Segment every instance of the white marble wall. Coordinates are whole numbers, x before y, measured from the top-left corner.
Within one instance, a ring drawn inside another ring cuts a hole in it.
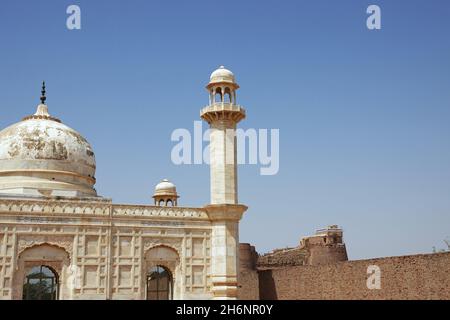
[[[0,199],[0,299],[21,299],[23,283],[27,268],[33,265],[54,265],[60,278],[60,299],[146,299],[146,274],[152,265],[161,265],[170,270],[174,279],[174,299],[208,299],[212,297],[211,262],[211,223],[204,209],[196,208],[137,206],[116,206],[110,203],[70,201],[12,200]]]

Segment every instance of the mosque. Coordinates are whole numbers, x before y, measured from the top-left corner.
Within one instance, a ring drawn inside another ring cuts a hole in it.
[[[239,264],[239,222],[247,207],[238,203],[237,186],[236,139],[227,142],[226,130],[235,130],[238,122],[245,118],[245,109],[236,103],[236,91],[239,87],[232,72],[222,66],[211,74],[207,89],[209,93],[209,105],[201,109],[200,116],[210,125],[210,166],[211,200],[209,205],[197,208],[179,207],[176,185],[165,179],[155,186],[153,205],[131,205],[117,204],[99,195],[94,187],[96,166],[94,151],[89,143],[81,134],[67,126],[59,119],[52,116],[46,103],[45,83],[43,84],[41,100],[36,112],[0,132],[0,299],[237,299]]]
[[[46,101],[45,83],[42,89],[41,101],[35,113],[0,131],[0,300],[30,300],[119,299],[146,300],[191,299],[381,299],[450,299],[450,252],[349,261],[343,238],[343,230],[335,224],[317,231],[314,235],[302,238],[297,247],[278,249],[260,256],[252,245],[239,243],[239,223],[247,207],[238,203],[237,182],[237,146],[235,132],[238,123],[246,117],[246,112],[236,101],[236,92],[239,87],[232,72],[222,67],[212,73],[208,84],[209,104],[200,110],[200,117],[210,125],[210,204],[196,208],[179,206],[177,186],[165,179],[156,184],[151,205],[117,204],[99,195],[94,187],[96,166],[94,150],[84,137],[50,114]]]

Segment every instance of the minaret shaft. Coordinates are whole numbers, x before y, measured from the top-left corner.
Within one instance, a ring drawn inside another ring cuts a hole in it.
[[[207,86],[209,93],[209,105],[201,110],[201,118],[210,124],[210,160],[211,204],[205,208],[211,221],[212,226],[211,243],[211,270],[212,290],[214,299],[236,299],[239,282],[239,222],[247,207],[238,203],[237,180],[237,152],[236,131],[237,123],[245,117],[245,110],[240,106],[236,104],[236,91],[239,87],[235,81],[234,76],[230,71],[222,67],[212,73],[210,82]]]
[[[211,204],[238,204],[237,181],[237,147],[235,130],[237,125],[232,121],[228,120],[218,120],[211,123],[210,144],[211,198]]]

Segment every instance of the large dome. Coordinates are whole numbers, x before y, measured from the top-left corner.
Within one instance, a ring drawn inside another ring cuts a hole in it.
[[[37,112],[33,115],[25,118],[20,122],[10,126],[0,132],[0,193],[32,195],[39,196],[96,196],[96,192],[93,187],[95,183],[95,156],[89,143],[76,131],[65,125],[55,118],[49,115],[46,104],[39,104]]]

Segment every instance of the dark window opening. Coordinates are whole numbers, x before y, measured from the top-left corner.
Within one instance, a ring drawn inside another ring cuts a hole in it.
[[[224,98],[224,102],[226,103],[230,103],[232,102],[232,98],[230,89],[228,88],[226,88],[225,91]]]
[[[161,266],[157,266],[152,268],[147,276],[147,300],[173,300],[173,280],[170,271],[165,268]]]
[[[223,102],[223,97],[222,92],[220,88],[217,88],[216,94],[214,96],[214,102],[219,103]]]
[[[57,273],[50,268],[42,265],[40,266],[33,267],[26,277],[23,287],[23,300],[57,300],[58,284],[58,280]]]

